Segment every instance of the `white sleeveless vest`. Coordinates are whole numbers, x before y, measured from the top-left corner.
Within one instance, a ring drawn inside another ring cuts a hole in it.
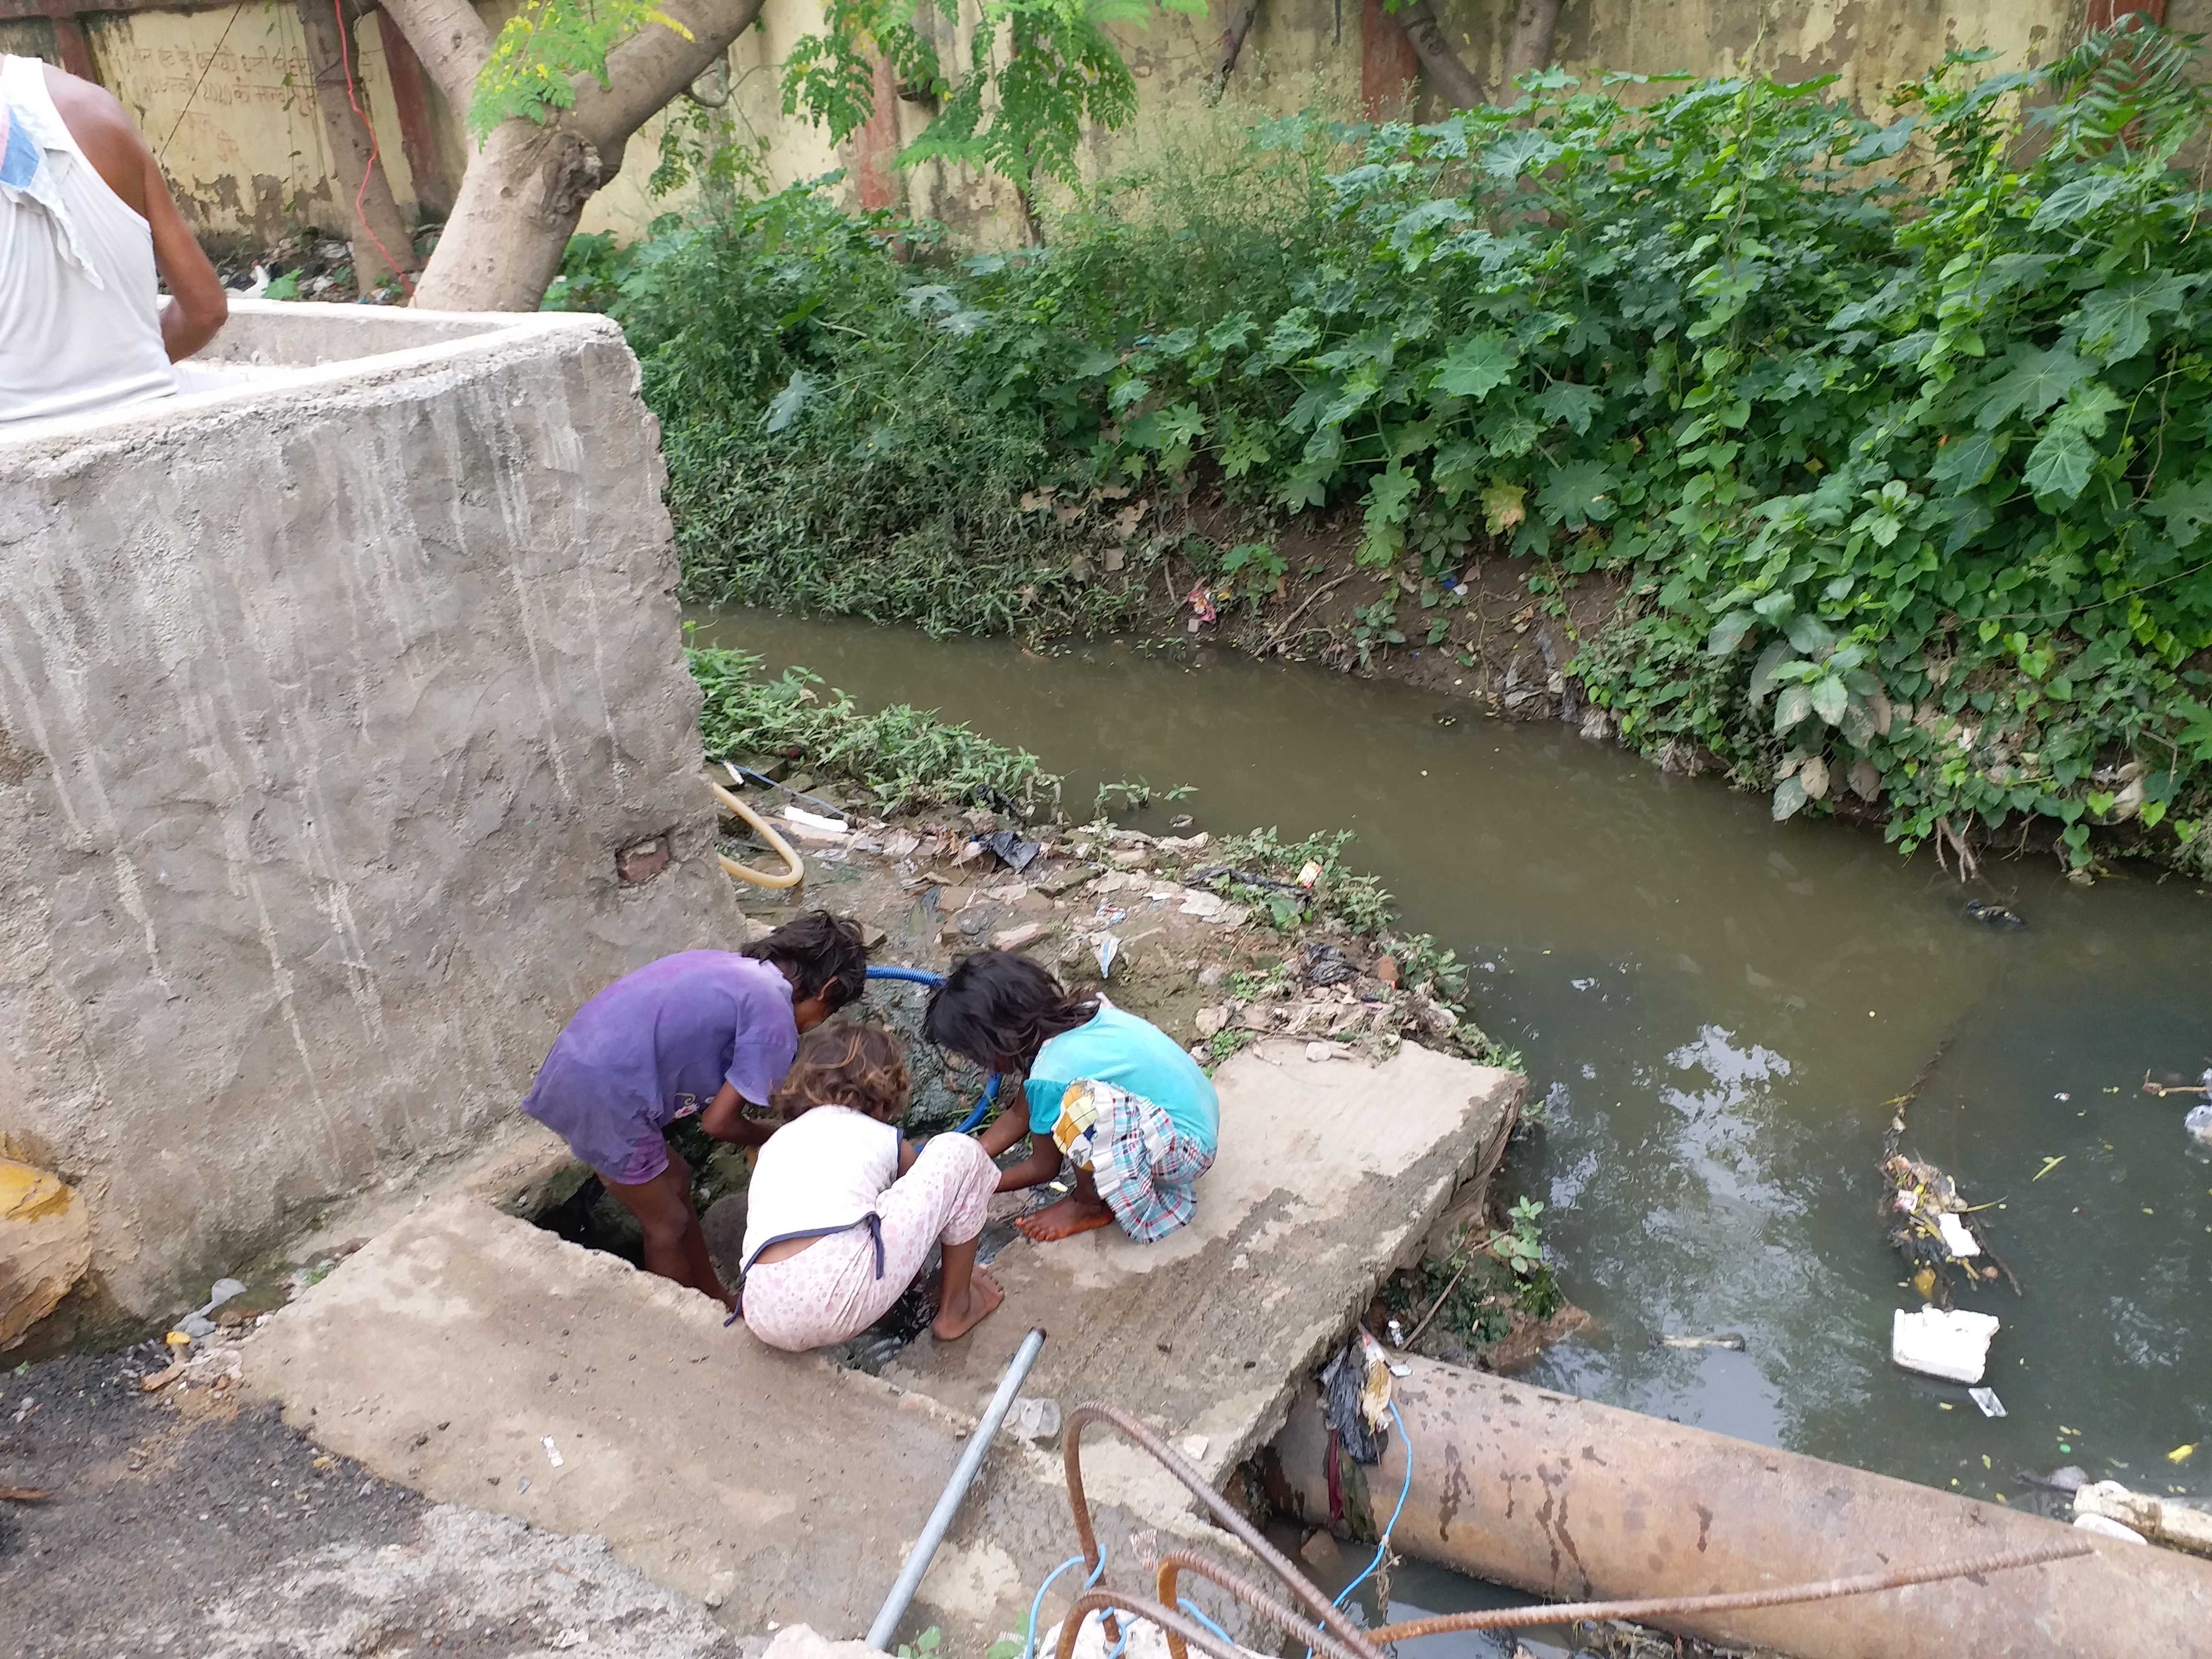
[[[52,100],[40,59],[0,55],[0,103],[7,106],[7,133],[0,141],[0,430],[13,422],[100,410],[179,390],[163,344],[151,231],[149,223],[110,188],[77,146]]]

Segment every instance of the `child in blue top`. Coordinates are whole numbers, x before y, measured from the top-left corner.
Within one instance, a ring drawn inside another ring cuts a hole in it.
[[[1031,1239],[1046,1243],[1116,1223],[1139,1243],[1158,1240],[1188,1222],[1194,1212],[1196,1180],[1210,1168],[1218,1146],[1218,1102],[1211,1082],[1188,1054],[1158,1028],[1109,1004],[1102,995],[1073,995],[1037,963],[1011,952],[990,951],[963,957],[930,1000],[922,1030],[928,1040],[991,1071],[1025,1074],[1024,1110],[1007,1109],[981,1137],[994,1159],[1012,1149],[1026,1130],[1030,1153],[1000,1175],[1000,1192],[1030,1188],[1054,1179],[1066,1161],[1075,1167],[1074,1188],[1070,1195],[1017,1223]]]

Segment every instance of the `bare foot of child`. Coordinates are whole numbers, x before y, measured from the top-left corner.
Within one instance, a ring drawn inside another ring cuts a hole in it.
[[[964,1335],[1003,1303],[1004,1290],[988,1272],[979,1267],[973,1270],[966,1296],[941,1308],[932,1322],[932,1332],[940,1340],[953,1340]]]
[[[1017,1219],[1016,1227],[1036,1243],[1052,1242],[1113,1224],[1113,1212],[1103,1201],[1071,1194],[1047,1207]]]

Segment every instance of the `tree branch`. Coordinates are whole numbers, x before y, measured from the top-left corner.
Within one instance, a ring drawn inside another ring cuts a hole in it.
[[[465,115],[474,98],[476,78],[490,55],[494,36],[467,0],[380,0],[384,9],[411,45],[427,72],[454,113]]]
[[[603,152],[616,150],[647,121],[704,72],[758,17],[763,0],[672,0],[663,9],[691,32],[691,40],[665,27],[653,26],[617,47],[608,57],[609,87],[587,76],[577,78],[577,102],[566,118],[581,135]]]

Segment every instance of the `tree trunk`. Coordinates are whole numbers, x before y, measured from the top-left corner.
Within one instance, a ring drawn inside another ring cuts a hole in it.
[[[410,274],[419,267],[409,229],[402,220],[375,148],[374,137],[355,106],[366,107],[356,78],[348,71],[353,55],[349,22],[340,15],[341,0],[296,0],[319,114],[333,164],[334,207],[349,237],[356,279],[363,293],[393,274]]]
[[[544,126],[518,118],[500,125],[472,159],[428,264],[416,285],[415,304],[427,308],[465,311],[535,311],[559,268],[586,203],[620,168],[621,148],[605,155],[559,120]]]
[[[1417,0],[1397,14],[1431,87],[1443,105],[1454,109],[1472,107],[1484,102],[1480,82],[1460,56],[1440,24],[1431,0]]]
[[[1511,82],[1522,74],[1547,68],[1553,61],[1562,0],[1520,0],[1507,46],[1504,67],[1506,87],[1501,88],[1498,101],[1504,102],[1511,97]]]
[[[476,78],[489,55],[494,37],[468,0],[383,0],[384,9],[407,39],[454,115],[465,116],[472,100]]]
[[[1207,101],[1218,103],[1224,94],[1227,83],[1237,65],[1243,44],[1256,18],[1261,0],[1234,0],[1231,18],[1222,37],[1218,58],[1208,87]]]
[[[469,311],[535,309],[556,274],[586,201],[618,171],[624,146],[635,131],[704,72],[757,17],[763,0],[672,0],[664,9],[691,32],[690,40],[666,27],[650,27],[609,54],[607,86],[589,75],[575,77],[576,104],[543,126],[518,118],[498,126],[471,160],[439,243],[417,287],[416,304],[428,307]],[[453,9],[467,0],[385,0],[390,11],[447,98],[465,109],[491,41],[479,24],[473,38]]]

